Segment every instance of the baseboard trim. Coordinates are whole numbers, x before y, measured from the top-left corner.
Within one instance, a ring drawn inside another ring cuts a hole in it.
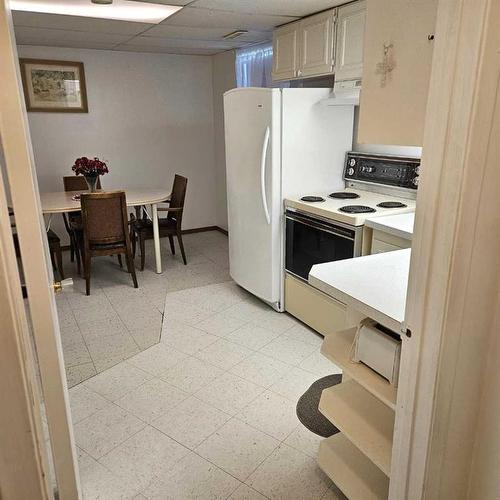
[[[225,235],[228,236],[228,231],[218,226],[205,226],[207,227],[202,227],[189,229],[185,230],[182,231],[182,234],[189,234],[205,232],[212,231],[216,231],[220,232]],[[62,251],[68,251],[70,250],[70,246],[68,245],[64,245],[60,247]]]
[[[224,231],[223,229],[217,226],[205,226],[207,227],[202,227],[189,229],[185,230],[182,231],[182,234],[190,234],[203,232],[214,231]]]

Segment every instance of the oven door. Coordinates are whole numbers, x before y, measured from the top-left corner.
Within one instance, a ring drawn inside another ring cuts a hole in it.
[[[354,227],[337,223],[299,212],[286,210],[286,252],[285,265],[286,271],[307,282],[312,265],[351,258],[360,255],[362,227]]]

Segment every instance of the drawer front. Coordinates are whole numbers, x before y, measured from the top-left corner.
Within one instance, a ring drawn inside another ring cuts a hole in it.
[[[326,335],[345,328],[346,324],[346,305],[317,290],[305,283],[287,274],[285,280],[285,310],[321,334]]]

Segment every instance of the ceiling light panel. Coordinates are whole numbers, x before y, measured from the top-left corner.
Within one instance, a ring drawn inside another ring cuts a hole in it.
[[[23,11],[87,17],[157,24],[169,17],[181,9],[181,6],[169,5],[141,2],[126,0],[114,0],[113,5],[101,5],[93,4],[88,0],[10,0],[10,6],[13,11]]]

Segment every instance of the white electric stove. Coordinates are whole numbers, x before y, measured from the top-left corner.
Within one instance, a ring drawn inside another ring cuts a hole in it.
[[[299,197],[285,200],[286,218],[285,271],[306,282],[311,267],[316,264],[361,256],[363,227],[365,220],[383,216],[414,212],[416,205],[416,195],[418,184],[421,159],[415,158],[349,152],[346,156],[344,171],[345,189],[340,191],[316,193],[306,193]]]

